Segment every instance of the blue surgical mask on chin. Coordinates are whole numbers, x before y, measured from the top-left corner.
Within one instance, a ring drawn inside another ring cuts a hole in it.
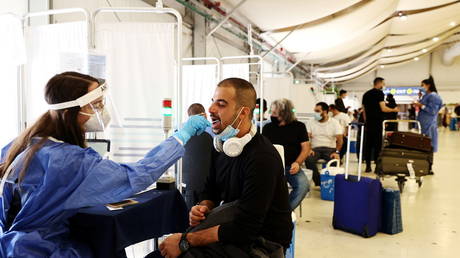
[[[241,108],[233,122],[229,125],[219,134],[215,136],[223,142],[224,142],[229,139],[234,137],[238,134],[240,130],[238,129],[242,122],[241,120],[237,127],[238,128],[235,128],[232,126],[238,118],[239,114],[240,115],[243,108]]]
[[[315,120],[318,121],[322,120],[322,118],[321,113],[315,113],[314,116]]]

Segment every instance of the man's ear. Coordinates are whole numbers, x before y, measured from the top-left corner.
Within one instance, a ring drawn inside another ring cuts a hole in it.
[[[247,107],[243,107],[241,113],[240,117],[242,115],[245,117],[249,117],[249,116],[251,112],[250,108]]]

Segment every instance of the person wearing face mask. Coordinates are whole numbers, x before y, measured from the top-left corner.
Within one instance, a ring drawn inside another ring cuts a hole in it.
[[[420,109],[417,118],[421,125],[422,133],[430,137],[432,141],[433,152],[437,152],[438,148],[438,139],[437,116],[443,105],[441,97],[437,93],[437,91],[434,80],[431,75],[429,78],[422,81],[421,84],[426,93],[419,102],[415,102],[414,105]]]
[[[200,116],[191,117],[187,123],[172,136],[147,153],[144,158],[135,163],[121,164],[103,158],[94,150],[86,147],[85,132],[101,131],[107,127],[110,117],[106,109],[104,98],[107,88],[106,84],[90,76],[74,72],[68,72],[56,75],[49,80],[45,88],[45,99],[50,109],[12,142],[2,149],[0,162],[0,171],[2,179],[0,186],[1,195],[0,218],[0,257],[93,257],[90,248],[81,243],[73,242],[69,237],[69,218],[76,214],[80,208],[120,201],[146,188],[153,183],[173,164],[184,154],[184,145],[191,136],[201,133],[211,124],[204,118]]]
[[[305,124],[297,120],[293,111],[294,107],[291,101],[287,99],[280,99],[273,102],[271,106],[271,122],[264,127],[262,134],[270,140],[274,144],[278,144],[284,146],[285,172],[286,179],[292,187],[292,190],[289,195],[289,200],[292,211],[298,206],[309,191],[309,184],[308,179],[301,167],[301,165],[305,160],[310,152],[310,147],[307,130]]]
[[[382,134],[384,117],[384,113],[399,112],[399,108],[397,107],[391,108],[387,106],[384,100],[385,96],[383,89],[385,85],[384,79],[380,77],[375,78],[373,83],[374,87],[366,92],[363,96],[362,102],[364,109],[363,113],[365,122],[365,133],[363,154],[366,161],[366,168],[365,172],[372,172],[371,165],[372,160],[377,160],[382,147]]]
[[[320,102],[316,104],[314,111],[314,120],[307,123],[307,129],[311,143],[312,150],[305,163],[307,168],[313,170],[313,180],[316,186],[320,186],[320,176],[317,165],[317,160],[322,159],[328,161],[332,159],[340,159],[340,153],[343,143],[343,129],[338,121],[328,115],[329,106],[324,102]]]
[[[205,184],[200,203],[192,208],[190,212],[190,225],[194,227],[200,225],[210,211],[222,204],[234,203],[232,207],[234,214],[231,220],[224,223],[194,232],[170,235],[160,246],[161,254],[166,257],[240,257],[249,257],[255,241],[262,238],[280,247],[288,248],[292,234],[292,228],[291,211],[288,200],[288,191],[281,158],[274,146],[268,139],[257,132],[256,127],[252,122],[253,112],[256,104],[256,92],[252,84],[245,80],[238,78],[229,78],[220,82],[215,91],[209,111],[212,122],[212,129],[215,134],[214,143],[215,150],[213,154],[210,172]]]

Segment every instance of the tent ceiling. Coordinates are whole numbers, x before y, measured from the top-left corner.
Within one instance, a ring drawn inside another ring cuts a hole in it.
[[[328,0],[326,5],[324,1],[286,0],[282,1],[274,0],[248,0],[238,9],[237,14],[245,17],[265,32],[261,35],[269,42],[274,43],[286,38],[280,45],[290,52],[294,53],[307,64],[313,63],[318,69],[318,77],[337,81],[344,80],[349,80],[362,75],[362,71],[369,72],[383,64],[396,64],[400,62],[407,62],[415,57],[428,53],[460,31],[460,1],[442,0]],[[234,6],[241,0],[225,0],[229,6]],[[440,40],[433,41],[434,36]]]

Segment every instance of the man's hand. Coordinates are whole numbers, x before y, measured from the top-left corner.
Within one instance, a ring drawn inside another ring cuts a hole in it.
[[[293,162],[291,165],[290,171],[289,171],[291,175],[294,175],[298,173],[300,169],[300,165],[296,162]]]
[[[334,152],[335,153],[333,153],[329,156],[333,159],[339,159],[340,161],[340,155],[339,154]]]
[[[394,110],[394,112],[399,112],[400,111],[399,107],[395,107]]]
[[[180,241],[182,234],[178,233],[172,235],[167,238],[161,243],[159,247],[160,249],[161,255],[167,258],[175,258],[182,254],[181,253],[179,246]]]
[[[192,227],[199,225],[201,222],[201,221],[205,219],[205,215],[209,212],[209,208],[207,206],[201,205],[195,205],[197,206],[193,206],[189,214],[189,222]]]
[[[310,156],[315,156],[315,153],[312,149],[309,155]]]

